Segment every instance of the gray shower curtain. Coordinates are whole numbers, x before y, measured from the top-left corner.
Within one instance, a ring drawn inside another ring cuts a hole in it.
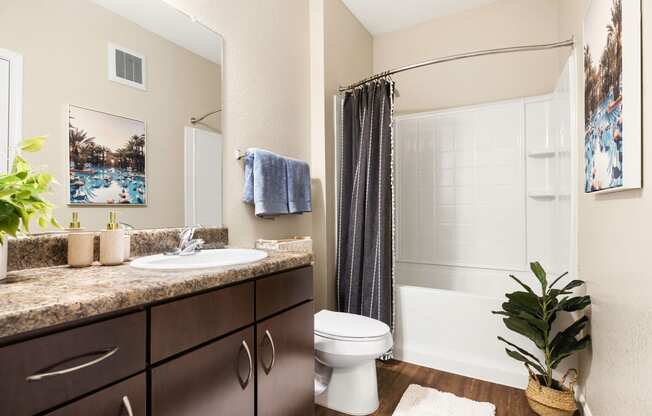
[[[345,94],[340,112],[338,192],[337,245],[337,279],[338,311],[359,314],[383,321],[393,329],[394,319],[394,208],[393,181],[393,138],[392,125],[394,94],[394,82],[382,79],[365,85]]]

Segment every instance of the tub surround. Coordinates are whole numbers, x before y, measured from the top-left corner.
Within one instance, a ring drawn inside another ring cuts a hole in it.
[[[0,287],[0,338],[13,336],[52,326],[144,305],[163,300],[245,281],[260,276],[309,265],[313,260],[311,254],[292,252],[270,252],[266,259],[251,264],[223,267],[207,270],[164,272],[148,270],[137,270],[127,265],[109,267],[95,266],[80,269],[64,266],[30,269],[12,272]],[[162,246],[168,243],[174,247],[177,230],[160,230],[156,232],[146,232],[147,240],[157,241]],[[135,252],[142,254],[143,245],[131,243]],[[60,243],[50,242],[53,253]],[[58,254],[42,260],[58,260]],[[197,236],[206,236],[205,230],[198,231]],[[217,236],[226,235],[226,230],[216,232]],[[142,232],[134,232],[134,236],[143,236]],[[63,236],[55,236],[52,240],[60,240]]]
[[[67,265],[67,250],[68,234],[62,233],[23,237],[9,240],[8,253],[8,271]],[[166,228],[163,229],[133,230],[129,231],[131,238],[131,255],[137,257],[164,252],[178,246],[180,228]],[[220,248],[228,243],[228,228],[208,227],[197,230],[195,236],[206,241],[205,248]],[[99,260],[99,238],[100,234],[98,230],[95,237],[95,260]]]

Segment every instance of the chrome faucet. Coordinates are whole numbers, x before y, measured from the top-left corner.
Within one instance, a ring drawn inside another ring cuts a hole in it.
[[[196,230],[200,226],[190,226],[184,228],[180,233],[179,238],[180,242],[178,247],[163,254],[168,255],[191,255],[195,254],[201,250],[205,241],[201,239],[193,239]]]
[[[202,250],[204,244],[204,240],[202,239],[193,239],[189,241],[188,241],[184,248],[179,252],[180,257],[181,256],[192,255],[197,253]]]
[[[190,227],[185,227],[180,233],[180,242],[178,248],[181,252],[184,249],[193,238],[195,232],[197,228],[196,226],[188,226]]]

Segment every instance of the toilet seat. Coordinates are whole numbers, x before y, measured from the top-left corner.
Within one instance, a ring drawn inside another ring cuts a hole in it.
[[[350,359],[376,358],[392,348],[393,342],[389,327],[382,322],[359,315],[322,310],[315,315],[315,347],[317,358],[328,356],[350,357]]]
[[[315,330],[315,335],[323,338],[336,341],[357,342],[372,342],[384,339],[386,335],[375,337],[353,337],[339,336],[328,334],[322,333]]]
[[[357,341],[361,342],[376,341],[384,338],[390,331],[389,326],[378,320],[354,314],[323,310],[315,314],[314,327],[315,334],[328,339],[353,342]]]

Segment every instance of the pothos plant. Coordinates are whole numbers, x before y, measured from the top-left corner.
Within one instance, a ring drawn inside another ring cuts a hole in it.
[[[46,138],[41,136],[23,140],[19,146],[20,151],[13,161],[10,172],[0,175],[0,244],[4,244],[7,235],[15,237],[19,232],[29,232],[31,220],[36,219],[40,227],[44,228],[50,225],[59,228],[59,224],[52,215],[53,204],[41,198],[41,195],[49,191],[53,180],[50,174],[42,172],[34,172],[27,161],[21,156],[21,152],[38,152],[42,148]]]
[[[560,389],[560,383],[553,378],[553,370],[566,358],[590,345],[591,341],[590,334],[577,338],[590,321],[586,314],[563,330],[556,329],[555,323],[559,313],[581,311],[591,304],[590,296],[573,296],[572,289],[582,286],[586,282],[579,280],[573,280],[560,289],[555,288],[556,284],[569,273],[564,273],[549,284],[546,272],[538,262],[534,262],[529,265],[541,286],[541,294],[537,293],[530,287],[514,276],[510,275],[525,291],[518,291],[506,295],[508,300],[502,304],[502,310],[492,313],[504,316],[503,321],[507,328],[530,339],[543,354],[543,361],[533,354],[502,337],[497,338],[507,345],[506,351],[509,356],[523,363],[535,372],[541,384],[551,388]]]

